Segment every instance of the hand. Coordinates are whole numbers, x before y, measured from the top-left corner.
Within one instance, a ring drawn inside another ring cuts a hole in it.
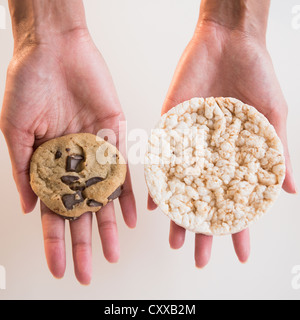
[[[271,59],[266,48],[263,25],[260,29],[260,34],[256,34],[253,30],[245,30],[236,25],[227,25],[233,21],[222,20],[217,14],[217,18],[211,16],[207,6],[214,5],[213,0],[202,2],[200,18],[195,34],[185,51],[179,63],[162,109],[162,114],[180,103],[195,97],[231,97],[236,98],[255,107],[268,118],[275,128],[284,145],[287,170],[283,189],[290,193],[296,193],[296,189],[292,174],[292,170],[287,141],[286,124],[288,108],[273,68]],[[212,237],[196,234],[195,239],[195,261],[197,267],[202,268],[208,263],[211,253]],[[249,230],[248,229],[232,236],[234,247],[240,262],[246,262],[249,256],[250,250]],[[169,241],[172,248],[177,249],[183,245],[185,237],[185,230],[171,221]],[[148,209],[153,210],[156,206],[149,196],[148,201]],[[238,2],[229,0],[223,1],[219,4]]]
[[[8,68],[6,88],[1,118],[1,127],[6,139],[11,159],[14,177],[20,196],[23,212],[28,213],[34,209],[37,199],[29,184],[29,165],[31,156],[36,147],[50,139],[71,133],[86,132],[97,134],[100,129],[111,129],[116,133],[116,137],[122,137],[123,129],[119,127],[119,121],[125,120],[109,71],[101,55],[95,46],[85,26],[68,29],[52,37],[51,41],[43,39],[15,46],[14,56]],[[66,260],[65,255],[64,230],[65,220],[52,212],[41,202],[41,212],[45,251],[48,267],[55,277],[60,278],[64,275]],[[91,247],[92,213],[85,213],[79,220],[70,222],[75,272],[78,281],[83,284],[88,284],[91,279],[91,264],[92,254]],[[113,202],[98,211],[96,215],[104,256],[110,262],[116,262],[119,257],[119,247],[116,221]],[[136,212],[135,201],[131,185],[129,172],[124,185],[123,192],[119,200],[125,222],[130,228],[134,228],[136,224]]]

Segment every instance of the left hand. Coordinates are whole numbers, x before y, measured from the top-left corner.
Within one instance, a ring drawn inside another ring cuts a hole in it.
[[[259,111],[264,114],[275,128],[284,146],[287,170],[286,177],[283,187],[286,192],[296,193],[296,188],[292,173],[292,168],[288,148],[286,128],[288,108],[274,71],[271,60],[264,43],[240,31],[231,31],[227,28],[212,22],[208,21],[201,23],[192,40],[186,49],[179,63],[162,109],[163,114],[178,104],[195,97],[233,97],[253,106]],[[204,267],[210,259],[212,243],[212,237],[196,233],[195,240],[195,258],[196,266],[200,268]],[[232,236],[233,243],[237,256],[241,262],[246,262],[250,253],[250,243],[249,230],[247,229]],[[169,241],[172,248],[177,249],[183,245],[185,238],[185,230],[171,221]],[[153,211],[156,207],[149,195],[148,200],[148,209]]]

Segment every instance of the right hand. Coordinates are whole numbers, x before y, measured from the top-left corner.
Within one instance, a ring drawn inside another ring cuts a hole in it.
[[[118,123],[125,120],[110,73],[101,55],[95,46],[86,28],[78,28],[64,34],[55,36],[51,42],[31,43],[22,46],[15,52],[7,72],[7,79],[1,118],[1,127],[7,143],[12,164],[13,174],[20,197],[23,213],[29,213],[34,209],[37,199],[30,186],[29,180],[29,165],[33,151],[41,144],[50,139],[72,133],[88,132],[96,134],[101,129],[110,129],[114,131],[117,137],[125,136]],[[43,228],[45,252],[49,268],[53,275],[57,278],[61,278],[64,274],[66,262],[64,229],[65,220],[52,212],[41,202],[42,224]],[[88,284],[91,279],[91,260],[92,256],[91,243],[92,217],[91,213],[86,213],[79,220],[70,222],[75,272],[78,281],[83,284]],[[119,257],[119,245],[114,206],[110,203],[99,211],[96,215],[104,255],[109,262],[116,262]],[[134,228],[136,224],[136,209],[129,171],[119,200],[125,222],[130,228]]]

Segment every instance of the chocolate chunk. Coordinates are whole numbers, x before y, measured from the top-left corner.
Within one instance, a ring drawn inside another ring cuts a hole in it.
[[[73,176],[63,176],[62,178],[61,176],[61,181],[66,184],[69,185],[73,184],[75,181],[79,180],[79,177]]]
[[[56,160],[60,158],[61,158],[62,154],[60,150],[58,150],[55,154],[55,158]]]
[[[69,148],[64,149],[68,152],[72,149]]]
[[[103,205],[103,204],[94,200],[91,199],[87,201],[87,205],[90,207],[102,207]]]
[[[73,184],[75,185],[71,185],[70,188],[71,190],[76,191],[81,191],[81,192],[85,190],[85,186],[84,186],[77,184]]]
[[[108,198],[108,200],[114,200],[118,198],[121,194],[123,189],[123,186],[121,186],[117,188]]]
[[[79,165],[84,159],[84,157],[80,155],[71,155],[73,156],[68,156],[67,159],[66,171],[69,172],[77,172]]]
[[[85,188],[85,186],[84,185],[80,185],[79,178],[80,177],[72,176],[63,176],[62,178],[61,176],[61,181],[67,185],[68,185],[71,190],[76,191],[80,191],[82,192]]]
[[[84,201],[84,198],[81,192],[82,191],[78,191],[74,194],[69,194],[62,196],[62,200],[64,205],[68,210],[72,210],[75,205],[80,203]]]
[[[93,177],[86,181],[86,187],[90,187],[90,186],[102,181],[106,179],[99,177]]]

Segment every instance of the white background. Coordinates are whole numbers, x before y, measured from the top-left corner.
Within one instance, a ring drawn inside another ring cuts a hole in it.
[[[122,256],[117,264],[109,264],[103,257],[96,222],[93,227],[93,277],[90,286],[82,286],[76,281],[73,270],[69,231],[66,227],[67,265],[65,276],[62,280],[54,279],[48,270],[44,254],[40,216],[38,206],[31,214],[24,216],[21,211],[18,196],[11,173],[11,165],[2,133],[0,139],[1,156],[0,161],[0,264],[6,269],[6,290],[0,290],[0,299],[234,299],[300,299],[300,290],[292,288],[293,267],[300,264],[300,197],[283,193],[270,213],[251,228],[252,251],[249,261],[244,265],[239,263],[235,255],[230,237],[215,238],[210,264],[202,271],[194,267],[194,235],[188,232],[184,247],[177,252],[169,248],[168,239],[169,220],[158,210],[150,214],[146,208],[147,191],[145,185],[142,165],[132,165],[131,168],[138,211],[138,222],[136,230],[130,230],[124,225],[118,205],[116,205]],[[129,130],[135,128],[144,128],[149,132],[160,116],[160,110],[178,60],[193,32],[198,16],[200,0],[90,0],[85,2],[87,20],[92,37],[108,63],[116,85],[123,108],[127,116]],[[300,130],[299,122],[300,116],[300,30],[292,27],[292,7],[300,4],[300,0],[272,0],[268,33],[268,46],[281,84],[290,108],[289,129],[290,146],[296,181],[300,188],[300,150],[299,146]],[[0,102],[3,96],[7,66],[11,58],[13,45],[7,1],[0,0],[0,4],[5,6],[7,15],[6,30],[0,30]]]

